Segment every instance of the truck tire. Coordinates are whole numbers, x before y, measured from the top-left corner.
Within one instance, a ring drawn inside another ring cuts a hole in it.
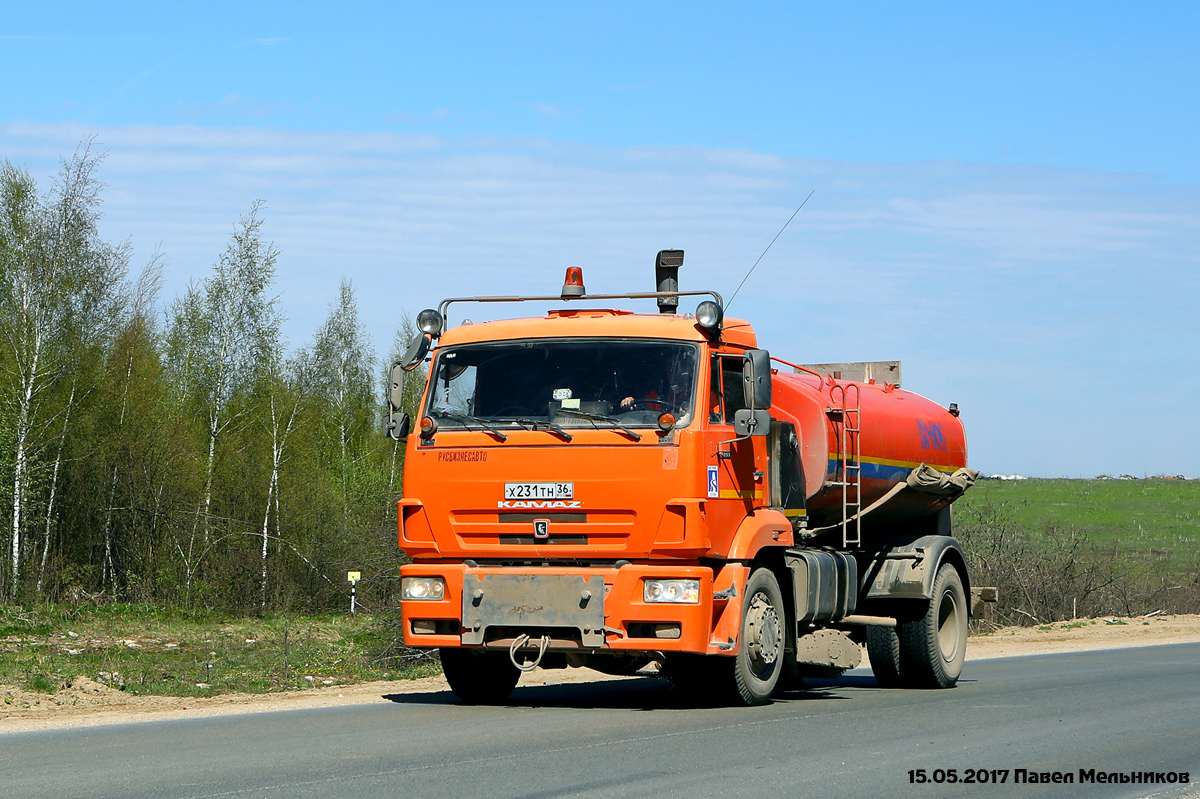
[[[786,614],[781,591],[775,576],[768,568],[758,568],[752,572],[746,586],[738,654],[733,659],[733,685],[737,698],[746,705],[761,705],[769,702],[783,670]]]
[[[899,676],[904,687],[919,688],[949,688],[956,684],[964,662],[967,639],[968,611],[962,580],[956,568],[951,563],[943,563],[934,578],[932,595],[925,613],[917,618],[898,621],[897,630],[900,659]]]
[[[899,639],[895,628],[870,626],[866,630],[866,644],[868,656],[874,676],[881,687],[888,688],[900,687],[904,684],[901,675],[901,661]]]
[[[507,652],[454,648],[441,648],[440,653],[443,672],[452,691],[466,704],[495,704],[504,701],[516,686],[521,673],[512,663]]]

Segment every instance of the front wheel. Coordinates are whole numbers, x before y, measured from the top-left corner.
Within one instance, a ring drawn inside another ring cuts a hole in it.
[[[964,662],[967,639],[968,611],[962,580],[957,570],[952,564],[944,563],[937,572],[933,585],[932,597],[923,616],[898,622],[897,630],[900,653],[900,670],[902,681],[908,688],[949,688],[956,684]]]
[[[733,681],[737,696],[745,705],[760,705],[768,703],[783,670],[786,611],[776,576],[767,568],[759,568],[752,573],[747,583],[743,611],[740,645],[733,666]]]
[[[504,701],[516,686],[521,673],[511,661],[507,652],[454,648],[442,648],[439,652],[444,674],[451,689],[466,704],[495,704]]]

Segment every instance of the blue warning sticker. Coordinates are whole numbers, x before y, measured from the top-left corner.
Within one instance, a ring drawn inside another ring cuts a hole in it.
[[[718,467],[711,465],[707,467],[707,498],[719,498]]]

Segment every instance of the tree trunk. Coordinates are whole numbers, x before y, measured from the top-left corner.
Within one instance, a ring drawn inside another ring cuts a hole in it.
[[[20,580],[20,560],[22,540],[22,524],[24,511],[26,474],[28,467],[28,438],[32,424],[32,410],[40,351],[40,335],[35,335],[31,365],[28,372],[22,375],[22,393],[20,398],[18,416],[16,427],[16,449],[14,455],[14,462],[11,555],[11,566],[9,592],[10,600],[16,601]]]
[[[71,387],[64,413],[63,429],[59,439],[53,468],[45,517],[44,536],[36,592],[39,598],[42,594],[49,549],[50,547],[54,508],[57,494],[57,481],[59,475],[65,441],[69,431],[69,423],[78,383],[78,364],[72,373]]]
[[[113,507],[118,479],[118,459],[114,458],[111,483],[105,514],[104,545],[104,552],[102,570],[101,591],[105,590],[112,566],[112,527]],[[131,350],[128,360],[126,378],[122,394],[122,403],[118,423],[118,440],[120,440],[127,408],[128,393],[131,381],[132,369],[134,357]]]

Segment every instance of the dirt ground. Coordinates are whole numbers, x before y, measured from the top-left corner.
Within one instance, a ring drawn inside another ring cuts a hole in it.
[[[177,718],[385,702],[386,695],[404,693],[429,693],[449,690],[441,676],[414,680],[364,683],[268,695],[233,694],[201,699],[194,698],[130,695],[81,675],[54,695],[30,692],[16,687],[0,685],[0,733]],[[1120,619],[1113,618],[1060,623],[1036,628],[1002,628],[987,634],[971,635],[966,659],[971,660],[1200,641],[1200,615],[1158,616]],[[616,679],[588,669],[537,670],[521,678],[522,686],[599,681]]]

